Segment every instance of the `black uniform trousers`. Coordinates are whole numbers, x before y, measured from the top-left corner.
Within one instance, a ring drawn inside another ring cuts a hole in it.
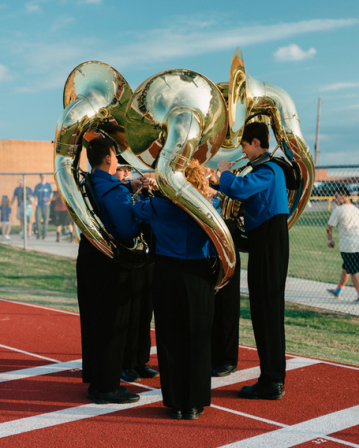
[[[131,300],[129,323],[123,365],[124,369],[129,369],[138,367],[142,367],[149,361],[151,345],[151,324],[153,308],[152,301],[152,294],[153,264],[149,264],[137,269],[133,269],[131,273],[133,293]]]
[[[157,256],[155,262],[153,284],[153,299],[155,318],[157,349],[163,402],[165,406],[184,410],[195,407],[201,407],[210,405],[211,395],[211,335],[214,307],[214,283],[209,260],[184,260],[163,256]]]
[[[84,383],[90,383],[96,389],[102,392],[117,391],[120,382],[129,315],[131,291],[131,280],[130,271],[124,269],[93,246],[83,235],[80,242],[77,265],[78,298],[80,313],[83,367],[82,377]]]
[[[249,243],[248,280],[251,315],[253,327],[260,363],[261,372],[259,382],[266,384],[273,382],[284,382],[285,376],[285,343],[284,320],[284,297],[289,257],[289,245],[287,215],[276,215],[248,233]]]
[[[236,267],[232,278],[229,283],[219,290],[215,296],[215,305],[213,326],[212,333],[212,367],[214,368],[220,365],[227,364],[235,366],[238,362],[239,319],[240,311],[240,274],[241,270],[240,253],[236,253]]]

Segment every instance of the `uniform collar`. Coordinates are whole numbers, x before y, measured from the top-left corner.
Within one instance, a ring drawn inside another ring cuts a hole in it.
[[[107,172],[97,168],[96,167],[94,171],[91,175],[92,177],[96,177],[103,178],[109,180],[113,182],[121,182],[112,175]]]

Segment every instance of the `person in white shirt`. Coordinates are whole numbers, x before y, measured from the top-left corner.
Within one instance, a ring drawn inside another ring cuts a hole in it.
[[[327,229],[327,244],[329,248],[334,248],[335,244],[332,237],[332,231],[333,227],[338,226],[339,238],[339,245],[341,254],[343,261],[341,277],[338,286],[334,289],[328,289],[329,292],[337,298],[339,298],[341,292],[348,280],[350,274],[357,293],[357,297],[356,302],[359,303],[359,209],[351,203],[349,198],[350,194],[344,185],[339,187],[335,193],[335,197],[334,201],[337,206],[333,211],[328,222]]]

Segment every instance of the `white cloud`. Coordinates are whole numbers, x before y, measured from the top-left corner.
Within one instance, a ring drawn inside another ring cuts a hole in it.
[[[101,4],[102,2],[102,0],[79,0],[78,3],[81,4]]]
[[[280,47],[274,54],[275,59],[279,61],[298,61],[312,58],[317,52],[314,47],[306,51],[302,50],[299,46],[295,44],[290,45],[285,47]]]
[[[346,89],[354,88],[358,88],[359,86],[359,82],[341,82],[337,83],[331,84],[322,88],[321,91],[336,91]]]
[[[41,8],[40,7],[37,3],[33,2],[27,2],[25,5],[26,11],[31,13],[35,13],[42,12]]]
[[[9,69],[7,67],[1,64],[0,65],[0,82],[5,82],[10,80],[13,78],[10,76]]]
[[[291,23],[259,26],[240,27],[224,30],[213,31],[214,27],[208,31],[190,28],[186,29],[182,26],[173,25],[172,28],[149,31],[143,36],[137,36],[137,42],[127,45],[123,50],[121,57],[117,58],[125,67],[139,62],[151,61],[153,62],[166,59],[188,56],[195,56],[212,52],[233,49],[239,46],[243,48],[247,46],[265,43],[269,41],[280,40],[307,33],[333,30],[338,28],[359,25],[359,19],[340,19],[338,20],[314,20]]]
[[[359,19],[340,19],[338,20],[314,20],[290,23],[259,26],[240,26],[224,30],[220,28],[214,31],[215,27],[194,28],[187,24],[173,22],[169,28],[147,30],[141,34],[137,32],[126,34],[125,39],[119,33],[114,35],[114,41],[124,40],[124,43],[119,52],[106,42],[96,37],[84,39],[64,40],[53,42],[49,39],[36,42],[25,42],[22,38],[17,41],[0,39],[0,46],[7,48],[14,54],[23,55],[25,63],[24,68],[26,75],[41,75],[42,81],[35,84],[30,78],[22,83],[21,88],[36,91],[47,89],[58,84],[57,73],[68,74],[76,65],[87,60],[99,60],[111,65],[125,75],[124,70],[130,67],[156,64],[162,61],[173,61],[181,57],[192,57],[226,50],[234,50],[237,46],[244,47],[265,43],[269,40],[280,40],[307,33],[333,30],[338,28],[359,25]],[[48,82],[43,82],[48,78]]]
[[[51,27],[51,31],[55,32],[60,30],[66,27],[71,24],[75,23],[76,22],[75,18],[71,17],[66,17],[65,16],[57,18]]]

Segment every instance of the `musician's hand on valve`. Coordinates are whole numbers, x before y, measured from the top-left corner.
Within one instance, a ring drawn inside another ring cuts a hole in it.
[[[131,180],[131,188],[133,192],[135,192],[142,186],[141,181],[138,177],[137,179]]]
[[[220,161],[217,165],[217,167],[221,174],[224,171],[230,170],[232,168],[235,163],[235,162],[230,163],[226,160],[222,160],[224,161]]]
[[[141,183],[142,187],[148,189],[152,190],[153,189],[157,189],[157,184],[155,179],[147,177],[146,178],[145,176],[141,178]]]

